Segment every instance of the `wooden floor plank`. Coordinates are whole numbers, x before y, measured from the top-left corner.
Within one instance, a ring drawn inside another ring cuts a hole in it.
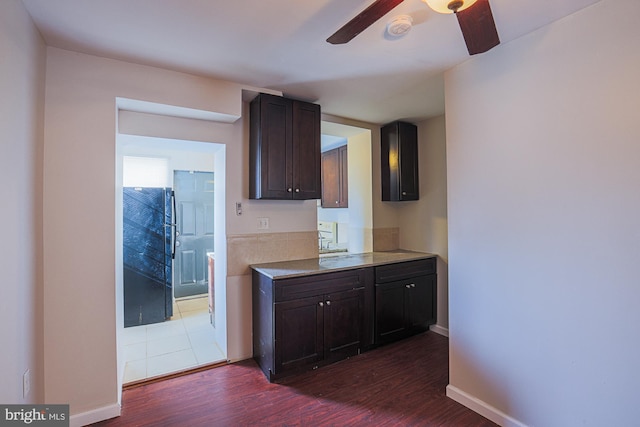
[[[122,413],[120,417],[98,423],[97,426],[358,426],[458,426],[473,427],[496,426],[492,422],[445,396],[445,388],[448,383],[448,339],[432,332],[427,332],[416,336],[313,371],[283,379],[277,384],[270,384],[253,360],[248,360],[123,391]]]

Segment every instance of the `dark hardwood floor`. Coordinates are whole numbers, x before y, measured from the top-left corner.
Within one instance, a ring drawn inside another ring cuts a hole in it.
[[[253,360],[249,360],[130,389],[124,391],[121,417],[95,424],[101,426],[319,426],[494,426],[497,425],[445,396],[445,388],[448,383],[448,339],[432,332],[427,332],[408,339],[373,350],[347,360],[281,380],[278,384],[270,384]]]

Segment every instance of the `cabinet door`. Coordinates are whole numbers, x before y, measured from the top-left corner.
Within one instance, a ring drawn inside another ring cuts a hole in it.
[[[419,196],[417,128],[414,124],[403,122],[394,122],[381,127],[381,173],[382,201],[395,201],[418,200]]]
[[[409,288],[404,287],[407,290],[405,304],[407,308],[407,327],[414,330],[426,330],[429,325],[436,323],[436,303],[435,299],[436,279],[435,275],[417,276],[408,284]]]
[[[324,355],[323,343],[324,331],[324,300],[322,296],[317,296],[274,304],[275,314],[275,358],[274,369],[277,374],[317,363],[323,359]]]
[[[376,329],[375,333],[376,343],[380,344],[394,341],[426,329],[436,322],[436,274],[431,275],[422,275],[387,283],[376,285]]]
[[[250,198],[261,199],[291,199],[293,188],[293,173],[291,160],[293,148],[292,100],[273,95],[261,94],[251,103],[250,150]]]
[[[418,177],[418,159],[417,126],[407,123],[399,122],[399,161],[400,165],[399,200],[419,200]]]
[[[320,105],[298,101],[293,101],[293,152],[292,159],[293,181],[293,199],[307,200],[307,199],[321,199],[321,163],[320,130]]]
[[[377,344],[380,344],[394,341],[404,336],[407,328],[407,316],[405,304],[405,292],[407,281],[399,281],[382,284],[376,284],[376,293],[375,302],[376,306],[375,327],[375,340]]]
[[[340,174],[339,151],[334,149],[322,153],[322,198],[321,202],[322,208],[335,208],[339,207],[340,199]]]
[[[322,153],[322,208],[344,208],[348,207],[348,172],[347,145]]]
[[[365,293],[364,287],[356,289],[329,294],[325,295],[324,309],[325,331],[324,341],[325,359],[329,362],[346,358],[357,354],[362,347],[364,318],[364,301]]]

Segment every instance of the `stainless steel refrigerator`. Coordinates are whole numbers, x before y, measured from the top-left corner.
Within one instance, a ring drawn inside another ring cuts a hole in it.
[[[172,261],[175,251],[174,195],[171,188],[154,188],[124,187],[123,192],[123,214],[124,322],[125,327],[142,325],[161,322],[172,316],[173,307],[172,294]]]

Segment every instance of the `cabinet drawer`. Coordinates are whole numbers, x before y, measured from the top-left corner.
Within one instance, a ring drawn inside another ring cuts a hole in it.
[[[274,291],[274,301],[279,302],[321,295],[333,292],[348,290],[364,286],[364,271],[361,269],[329,273],[325,273],[309,276],[279,280],[275,280]]]
[[[435,274],[436,272],[436,257],[427,259],[393,264],[375,267],[375,283],[383,283],[395,281],[422,275]]]

